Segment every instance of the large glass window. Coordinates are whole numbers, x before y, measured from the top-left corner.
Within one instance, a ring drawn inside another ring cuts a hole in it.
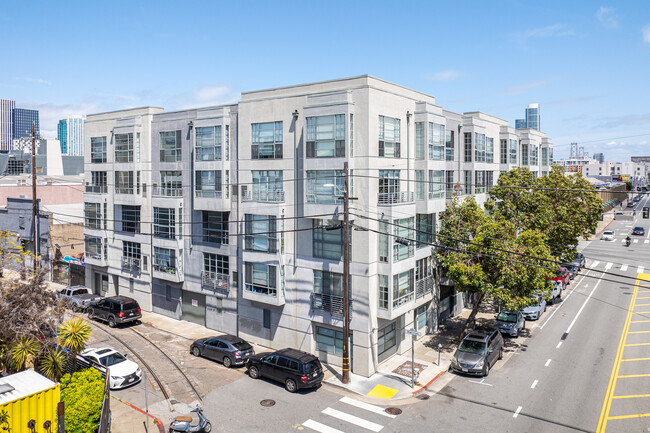
[[[245,265],[245,290],[272,296],[277,296],[276,266],[259,263],[251,263],[247,262]]]
[[[471,170],[465,170],[464,173],[464,178],[463,193],[467,195],[471,194],[472,192],[472,187],[473,181],[472,177],[473,173]]]
[[[485,142],[486,149],[485,154],[485,161],[488,163],[493,163],[494,161],[494,139],[490,137],[486,137]]]
[[[177,270],[176,255],[175,250],[156,247],[154,247],[153,267],[155,271],[163,272],[172,274],[176,274]]]
[[[509,140],[510,144],[510,164],[516,164],[517,162],[517,139],[511,139]]]
[[[500,163],[503,164],[507,164],[508,162],[508,151],[507,140],[505,139],[501,139],[500,142]]]
[[[121,210],[122,216],[121,227],[123,232],[140,233],[140,206],[121,205]]]
[[[429,199],[439,199],[445,197],[445,185],[444,170],[429,170]]]
[[[102,219],[101,210],[101,203],[84,203],[85,222],[86,228],[93,229],[101,229],[101,217]]]
[[[429,159],[436,160],[444,160],[445,158],[444,151],[445,153],[445,127],[446,126],[429,122],[428,127],[429,131],[428,137]]]
[[[224,212],[202,211],[202,238],[204,242],[219,245],[227,245],[229,242],[229,237],[228,235],[229,231],[228,226],[229,212]]]
[[[123,241],[123,257],[128,258],[139,260],[141,259],[141,247],[140,243],[133,242],[129,241]]]
[[[432,258],[433,257],[429,256],[416,261],[416,265],[415,278],[417,282],[433,275],[433,271]]]
[[[331,313],[343,314],[343,274],[318,270],[314,270],[314,291],[312,299],[312,307],[318,309],[328,311]]]
[[[115,144],[115,162],[133,162],[134,150],[133,133],[128,133],[124,134],[115,134],[114,138]]]
[[[378,307],[381,309],[388,309],[389,302],[389,298],[388,275],[378,275]]]
[[[412,240],[413,238],[413,218],[405,218],[403,219],[394,220],[393,231],[394,235],[393,242],[393,261],[395,262],[414,256],[414,248]]]
[[[388,262],[389,254],[389,230],[387,221],[379,221],[378,246],[379,262]]]
[[[91,183],[86,185],[86,192],[93,193],[107,193],[107,171],[91,171]]]
[[[313,220],[313,257],[340,261],[342,259],[344,250],[343,247],[344,240],[342,227],[340,221],[328,220],[329,221]]]
[[[307,203],[336,204],[342,203],[339,197],[342,197],[345,181],[342,170],[316,170],[312,171],[307,171]]]
[[[414,294],[414,270],[412,269],[393,276],[393,308],[398,307],[408,302],[413,300]]]
[[[276,217],[272,215],[261,215],[245,214],[245,248],[249,250],[273,253],[277,252],[277,224]]]
[[[416,189],[416,200],[424,200],[425,198],[425,179],[424,175],[425,171],[423,170],[417,170],[415,171],[416,183],[415,187]]]
[[[161,171],[160,189],[154,191],[154,194],[157,195],[175,197],[183,197],[182,182],[182,171]]]
[[[435,242],[435,214],[416,214],[416,230],[417,248],[429,247],[433,245],[430,245]]]
[[[221,171],[196,171],[196,197],[221,198],[222,194]]]
[[[307,157],[314,157],[318,158],[325,157],[345,157],[345,115],[341,114],[339,115],[323,116],[306,118],[307,130]]]
[[[378,355],[382,354],[396,345],[396,330],[395,321],[385,327],[378,330],[377,342],[378,346]]]
[[[379,170],[379,203],[396,203],[400,201],[400,170]]]
[[[253,185],[252,196],[252,200],[263,202],[272,202],[284,200],[283,183],[283,172],[280,170],[265,170],[263,171],[252,171]]]
[[[94,259],[98,260],[102,260],[104,257],[102,251],[103,250],[102,245],[102,238],[98,237],[89,236],[85,236],[85,249],[84,253],[85,257]]]
[[[523,166],[529,165],[529,145],[527,144],[522,143],[521,146],[521,165],[525,165]]]
[[[485,171],[480,170],[476,170],[478,171],[475,171],[475,178],[474,193],[477,194],[484,193],[485,191]]]
[[[227,276],[229,275],[229,257],[224,255],[220,255],[211,253],[207,253],[203,252],[203,270],[212,274],[219,274]]]
[[[209,127],[196,127],[196,141],[195,145],[196,155],[196,161],[210,161],[221,160],[221,150],[222,146],[221,131],[221,126],[213,126]]]
[[[472,134],[468,132],[464,133],[464,162],[472,162]]]
[[[445,171],[445,180],[446,198],[452,198],[454,194],[454,171],[450,170],[446,170],[448,171]]]
[[[132,171],[115,171],[115,194],[134,194],[134,177]]]
[[[160,162],[177,162],[182,160],[182,153],[181,130],[169,131],[160,132]]]
[[[400,158],[400,119],[392,118],[383,116],[379,116],[379,157],[385,157]]]
[[[538,165],[538,147],[534,144],[530,146],[530,165]]]
[[[446,160],[447,161],[453,161],[454,159],[454,131],[452,130],[446,130],[445,146]]]
[[[316,326],[315,337],[317,350],[326,352],[332,354],[342,356],[343,352],[343,332],[327,328]]]
[[[475,133],[475,141],[474,145],[475,149],[475,162],[486,162],[486,139],[485,134]]]
[[[419,160],[425,160],[425,131],[424,127],[425,123],[423,122],[415,122],[415,158]]]
[[[107,141],[105,136],[103,137],[91,137],[91,163],[105,163],[107,160]]]
[[[283,121],[275,122],[252,124],[252,140],[251,155],[252,159],[281,159],[283,156],[282,148],[283,142]]]
[[[548,166],[548,148],[542,148],[541,151],[541,162],[542,166]]]
[[[154,237],[158,238],[171,239],[175,238],[176,225],[175,220],[175,208],[162,208],[154,207]]]

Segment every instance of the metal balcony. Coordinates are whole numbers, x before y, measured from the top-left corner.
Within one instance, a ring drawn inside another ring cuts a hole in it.
[[[122,257],[121,262],[121,266],[123,271],[128,271],[134,273],[139,272],[140,270],[140,259],[128,257]]]
[[[183,197],[183,187],[162,187],[156,186],[153,187],[152,196],[165,197]]]
[[[86,185],[85,190],[85,192],[90,193],[106,193],[107,191],[107,186],[105,185]]]
[[[339,296],[329,295],[331,294],[312,293],[311,298],[311,305],[312,309],[320,310],[328,312],[333,316],[338,317],[343,317],[343,297]]]
[[[218,273],[206,271],[202,271],[202,278],[201,280],[203,289],[210,290],[222,295],[227,295],[229,291],[229,275],[227,274]]]
[[[258,191],[254,189],[245,191],[243,197],[243,201],[264,202],[274,202],[276,203],[285,201],[285,195],[284,191],[273,190],[271,191]]]
[[[434,283],[433,276],[429,276],[416,281],[416,299],[426,296],[428,294],[433,293]]]
[[[394,204],[409,203],[414,201],[414,192],[395,192],[391,193],[378,193],[378,204],[383,205],[390,204]]]

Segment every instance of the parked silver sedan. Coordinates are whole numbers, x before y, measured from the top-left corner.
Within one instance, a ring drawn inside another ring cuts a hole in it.
[[[506,334],[513,337],[518,337],[521,330],[525,329],[525,319],[522,311],[515,311],[503,310],[497,315],[496,322],[496,326],[502,334]]]

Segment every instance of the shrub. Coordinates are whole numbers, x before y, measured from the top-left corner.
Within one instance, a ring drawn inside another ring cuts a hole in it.
[[[104,388],[104,380],[99,372],[93,368],[88,368],[75,373],[72,376],[69,374],[64,375],[61,380],[61,396],[62,400],[65,404],[65,433],[87,433],[96,431],[100,419],[102,400]]]

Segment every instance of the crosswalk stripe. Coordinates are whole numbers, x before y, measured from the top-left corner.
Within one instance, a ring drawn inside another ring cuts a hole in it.
[[[645,241],[644,239],[644,244],[646,244],[650,243],[650,240],[646,239]]]
[[[383,426],[353,415],[328,407],[321,412],[325,414],[359,426],[372,431],[377,432],[381,431],[383,428]]]
[[[396,415],[392,415],[385,412],[383,408],[347,397],[342,397],[340,401],[349,405],[354,406],[358,408],[364,409],[371,412],[382,415],[387,417],[394,418],[396,417]]]
[[[633,243],[638,243],[638,239],[634,239]]]
[[[628,267],[628,264],[623,264],[625,265],[622,265],[620,270],[623,271],[627,271]]]
[[[323,433],[345,433],[340,430],[336,429],[320,423],[316,421],[310,419],[303,423],[302,424],[302,425],[316,431]]]
[[[638,269],[638,273],[644,273],[645,269],[644,270],[644,266],[639,266]]]
[[[600,262],[598,261],[594,261],[591,265],[592,268],[594,268],[598,266]]]
[[[605,271],[607,271],[612,267],[613,263],[610,262],[606,264],[605,267]]]

